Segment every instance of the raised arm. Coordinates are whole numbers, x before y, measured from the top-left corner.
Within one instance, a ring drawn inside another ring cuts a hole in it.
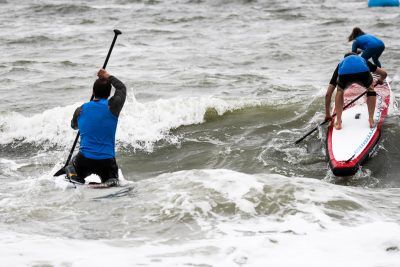
[[[124,105],[126,99],[127,91],[125,86],[120,80],[113,76],[110,76],[109,80],[112,85],[115,89],[115,93],[114,93],[113,97],[110,98],[109,102],[109,106],[110,110],[114,115],[118,117]]]
[[[98,77],[103,79],[107,79],[115,89],[115,91],[114,95],[110,98],[108,102],[110,111],[117,117],[118,117],[122,109],[125,102],[126,98],[127,91],[125,86],[120,80],[113,76],[109,74],[106,70],[102,69],[100,69],[98,73]]]

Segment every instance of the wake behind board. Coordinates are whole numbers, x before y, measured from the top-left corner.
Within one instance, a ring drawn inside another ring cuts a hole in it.
[[[375,114],[374,112],[375,127],[370,129],[368,119],[367,96],[365,95],[353,104],[343,111],[342,118],[342,129],[337,131],[334,127],[332,122],[327,132],[326,145],[327,153],[330,167],[334,175],[339,176],[347,176],[354,175],[362,164],[370,157],[378,143],[381,135],[382,125],[389,112],[393,107],[394,98],[389,84],[386,80],[384,84],[375,86],[375,91],[377,92]],[[363,93],[367,89],[357,84],[353,84],[344,91],[344,105]]]

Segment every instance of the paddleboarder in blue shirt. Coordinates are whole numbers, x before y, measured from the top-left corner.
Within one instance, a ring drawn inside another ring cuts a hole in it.
[[[376,93],[374,90],[373,79],[371,72],[375,73],[379,75],[378,84],[382,84],[387,75],[386,71],[361,57],[356,55],[355,53],[347,53],[345,56],[337,66],[333,74],[325,96],[325,121],[333,120],[330,111],[330,105],[333,92],[337,86],[336,98],[335,99],[336,120],[333,126],[338,130],[342,129],[342,121],[341,119],[343,110],[344,92],[351,84],[355,83],[359,84],[367,89],[367,103],[369,115],[369,122],[370,128],[374,128],[374,118],[373,120],[376,102]]]
[[[367,60],[371,58],[375,65],[381,68],[381,64],[379,58],[383,52],[385,48],[384,43],[379,39],[373,35],[364,33],[359,27],[354,27],[352,32],[348,38],[349,42],[353,41],[352,48],[352,53],[357,53],[358,49],[362,50],[361,58],[362,57]]]
[[[95,173],[101,178],[101,182],[109,186],[118,186],[118,166],[115,159],[115,135],[118,122],[118,118],[126,99],[126,88],[124,84],[115,77],[110,75],[106,70],[100,69],[97,74],[99,78],[95,82],[93,86],[93,100],[84,104],[75,110],[71,123],[71,128],[80,130],[80,148],[79,152],[72,160],[70,164],[65,168],[67,175],[72,182],[80,184],[85,184],[85,177]],[[111,86],[115,87],[115,94],[109,99],[111,91]]]

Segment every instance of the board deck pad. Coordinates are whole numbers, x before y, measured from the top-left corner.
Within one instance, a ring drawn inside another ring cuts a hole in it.
[[[345,176],[354,175],[362,164],[367,160],[380,139],[383,122],[387,115],[393,100],[390,86],[385,80],[384,84],[375,86],[375,91],[377,92],[375,112],[374,115],[375,127],[370,129],[368,119],[369,119],[366,94],[342,112],[342,130],[336,130],[332,123],[329,127],[327,132],[326,145],[328,160],[333,173],[338,176]],[[344,91],[344,106],[367,90],[359,84],[353,84]],[[376,77],[373,78],[376,82]]]

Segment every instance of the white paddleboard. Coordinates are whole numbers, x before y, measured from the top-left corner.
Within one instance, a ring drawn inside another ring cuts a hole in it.
[[[379,85],[375,86],[375,91],[377,92],[375,114],[374,112],[375,127],[370,129],[368,119],[367,95],[365,95],[343,111],[342,120],[342,130],[336,130],[333,126],[333,122],[329,127],[327,133],[326,144],[327,154],[332,172],[338,176],[345,176],[354,175],[362,164],[369,158],[380,139],[382,129],[382,125],[390,109],[392,109],[394,98],[389,84],[386,80],[383,85]],[[358,84],[353,84],[344,91],[344,106],[367,90]]]
[[[134,182],[126,180],[123,175],[120,169],[118,170],[119,176],[119,186],[109,187],[101,183],[100,177],[94,174],[89,176],[85,178],[85,184],[76,184],[71,182],[63,176],[59,176],[55,178],[55,183],[56,187],[66,190],[67,189],[85,190],[87,194],[96,199],[114,197],[119,197],[125,195],[134,189]]]

